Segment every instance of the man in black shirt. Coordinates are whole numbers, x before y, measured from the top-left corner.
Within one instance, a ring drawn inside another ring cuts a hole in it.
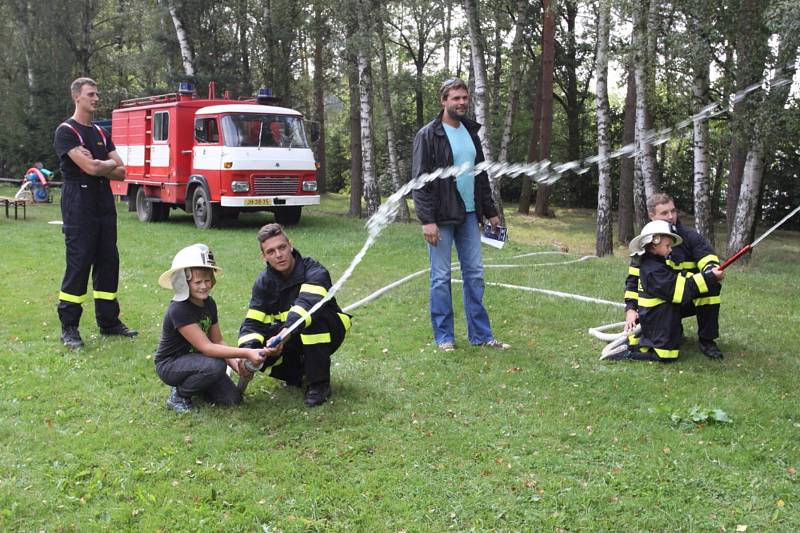
[[[61,206],[66,249],[66,268],[59,295],[58,312],[62,328],[61,341],[71,350],[83,346],[78,328],[82,311],[82,303],[88,299],[87,287],[90,271],[92,275],[96,318],[101,334],[132,337],[138,334],[120,321],[117,294],[119,271],[119,257],[117,247],[116,209],[108,180],[124,180],[125,168],[108,134],[98,126],[91,124],[99,99],[96,83],[88,78],[78,78],[71,85],[71,95],[76,107],[72,117],[57,127],[54,138],[54,148],[60,159],[60,168],[63,179]]]

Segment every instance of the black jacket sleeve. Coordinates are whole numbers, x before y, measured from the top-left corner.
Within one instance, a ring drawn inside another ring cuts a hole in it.
[[[246,316],[240,327],[238,345],[242,347],[255,348],[262,348],[266,341],[278,331],[277,316],[277,295],[275,289],[270,289],[265,270],[259,276],[254,284]]]
[[[431,171],[430,165],[431,157],[430,152],[432,148],[428,133],[429,127],[424,127],[418,131],[413,142],[412,161],[412,169],[411,178],[415,179],[421,175]],[[418,189],[414,189],[412,193],[416,214],[422,224],[436,223],[436,197],[433,183],[429,183]]]
[[[330,276],[327,270],[318,262],[310,258],[304,258],[305,264],[305,280],[301,285],[298,295],[289,310],[284,325],[288,327],[295,323],[298,320],[303,319],[302,324],[298,327],[296,331],[300,332],[311,324],[314,316],[307,314],[310,309],[326,296],[332,284]]]

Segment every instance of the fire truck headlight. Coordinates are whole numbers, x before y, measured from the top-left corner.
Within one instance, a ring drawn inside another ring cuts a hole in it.
[[[317,182],[315,181],[303,181],[302,186],[302,190],[305,192],[313,192],[317,190]]]
[[[245,181],[232,181],[231,184],[231,190],[236,193],[241,192],[249,192],[249,183]]]

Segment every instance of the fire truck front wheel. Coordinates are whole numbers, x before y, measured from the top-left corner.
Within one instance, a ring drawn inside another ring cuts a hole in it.
[[[221,218],[221,207],[217,204],[211,202],[209,195],[205,188],[201,186],[195,189],[192,196],[192,214],[196,226],[201,229],[208,229],[219,224]]]

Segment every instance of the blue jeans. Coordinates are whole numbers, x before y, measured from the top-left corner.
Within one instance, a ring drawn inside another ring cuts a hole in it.
[[[465,221],[457,225],[439,225],[440,240],[436,246],[428,244],[428,249],[431,269],[430,278],[430,313],[435,343],[440,344],[454,341],[454,325],[451,286],[451,259],[453,243],[455,243],[463,281],[462,288],[463,302],[467,323],[468,338],[471,344],[480,344],[494,340],[487,312],[482,302],[484,290],[483,269],[481,257],[480,232],[475,213],[467,213]]]

